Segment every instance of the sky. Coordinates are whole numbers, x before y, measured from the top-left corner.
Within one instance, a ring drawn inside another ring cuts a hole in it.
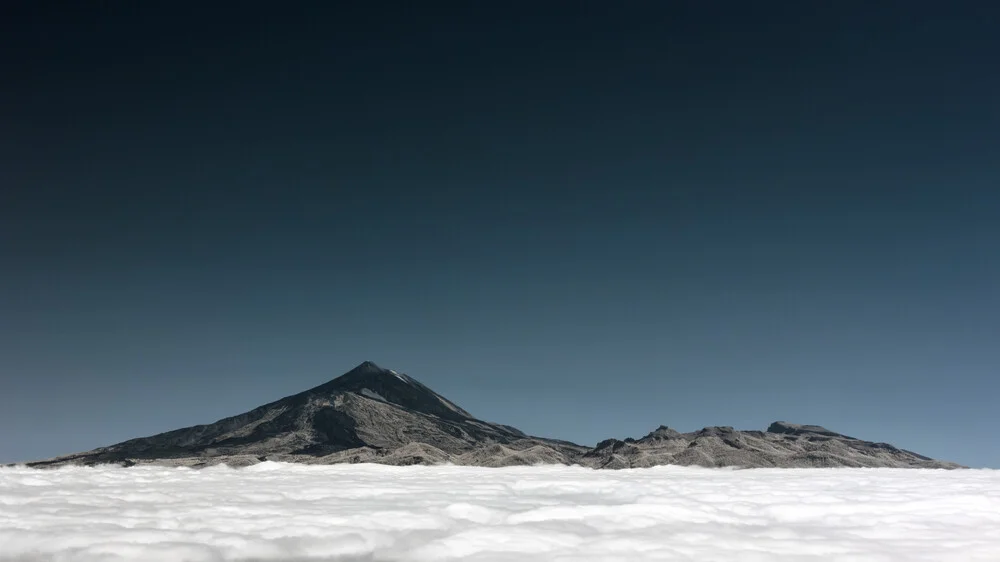
[[[1000,468],[996,398],[1000,393],[1000,33],[1000,9],[987,2],[691,2],[325,3],[83,3],[67,7],[17,1],[0,7],[0,280],[0,462],[45,458],[226,417],[331,380],[366,359],[409,374],[479,417],[534,434],[592,444],[609,437],[639,437],[662,424],[687,432],[715,424],[758,430],[777,420],[807,423],[968,465]]]
[[[33,562],[70,559],[82,562],[114,562],[122,560],[208,562],[236,560],[388,560],[402,562],[664,561],[831,562],[966,562],[995,560],[1000,544],[1000,470],[926,471],[899,469],[722,470],[671,466],[640,470],[600,471],[568,466],[481,468],[452,466],[307,465],[266,462],[242,469],[214,467],[197,470],[146,466],[55,469],[0,468],[0,537],[5,547],[0,562]]]

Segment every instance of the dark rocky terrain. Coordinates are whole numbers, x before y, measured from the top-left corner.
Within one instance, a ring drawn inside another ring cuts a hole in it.
[[[342,376],[314,388],[207,425],[199,425],[132,440],[86,452],[28,463],[32,468],[111,463],[129,466],[149,463],[199,467],[223,463],[238,467],[267,460],[323,464],[370,462],[398,465],[447,463],[490,467],[539,464],[576,464],[596,468],[622,469],[671,464],[716,467],[882,467],[959,468],[953,463],[938,461],[886,444],[865,441],[842,435],[817,426],[775,422],[765,431],[739,431],[729,427],[710,427],[688,434],[662,426],[640,439],[609,439],[592,448],[558,440],[530,436],[512,427],[480,420],[412,378],[367,361]]]

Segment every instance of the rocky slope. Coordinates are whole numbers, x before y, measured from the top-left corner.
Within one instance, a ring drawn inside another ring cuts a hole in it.
[[[481,421],[411,377],[365,362],[342,376],[320,386],[219,421],[131,440],[95,450],[27,464],[36,467],[114,463],[129,466],[140,463],[200,466],[223,463],[242,466],[268,460],[325,464],[371,462],[399,465],[449,463],[480,466],[548,464],[571,464],[610,469],[656,466],[664,464],[754,467],[899,467],[958,468],[957,464],[938,461],[884,444],[863,441],[814,426],[775,422],[765,431],[737,431],[730,427],[709,427],[693,433],[681,433],[663,426],[640,439],[606,440],[591,448],[559,440],[529,436],[513,427]]]
[[[725,466],[798,468],[805,467],[885,467],[908,468],[960,468],[954,463],[939,461],[883,443],[868,442],[839,434],[818,426],[775,422],[765,431],[741,431],[728,427],[710,427],[691,433],[681,433],[663,426],[640,439],[605,440],[583,456],[589,460],[588,465],[598,468],[635,468],[669,464],[721,467]]]

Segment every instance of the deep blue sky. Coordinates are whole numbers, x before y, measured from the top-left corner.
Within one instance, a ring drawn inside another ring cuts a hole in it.
[[[991,2],[691,2],[611,2],[323,3],[323,9],[249,3],[95,2],[57,8],[38,2],[5,2],[0,16],[0,462],[73,452],[231,415],[329,380],[365,360],[407,372],[480,417],[588,445],[608,437],[641,436],[661,423],[686,431],[713,424],[760,430],[776,419],[809,423],[970,465],[1000,467],[997,397],[1000,390],[1000,11]]]

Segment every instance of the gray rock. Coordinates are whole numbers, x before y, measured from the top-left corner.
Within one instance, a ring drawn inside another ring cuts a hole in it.
[[[543,464],[573,464],[602,469],[638,468],[669,464],[715,467],[893,467],[960,468],[957,464],[938,461],[885,444],[868,442],[832,432],[820,426],[775,422],[765,431],[739,431],[729,427],[711,427],[684,434],[663,425],[640,439],[608,439],[591,448],[564,441],[530,436],[512,427],[480,420],[411,377],[365,362],[342,376],[314,388],[210,424],[189,427],[75,454],[27,464],[39,468],[72,465],[118,464],[126,467],[141,464],[200,467],[222,464],[245,467],[266,460],[315,464],[376,463],[395,465],[444,464],[494,467]]]

